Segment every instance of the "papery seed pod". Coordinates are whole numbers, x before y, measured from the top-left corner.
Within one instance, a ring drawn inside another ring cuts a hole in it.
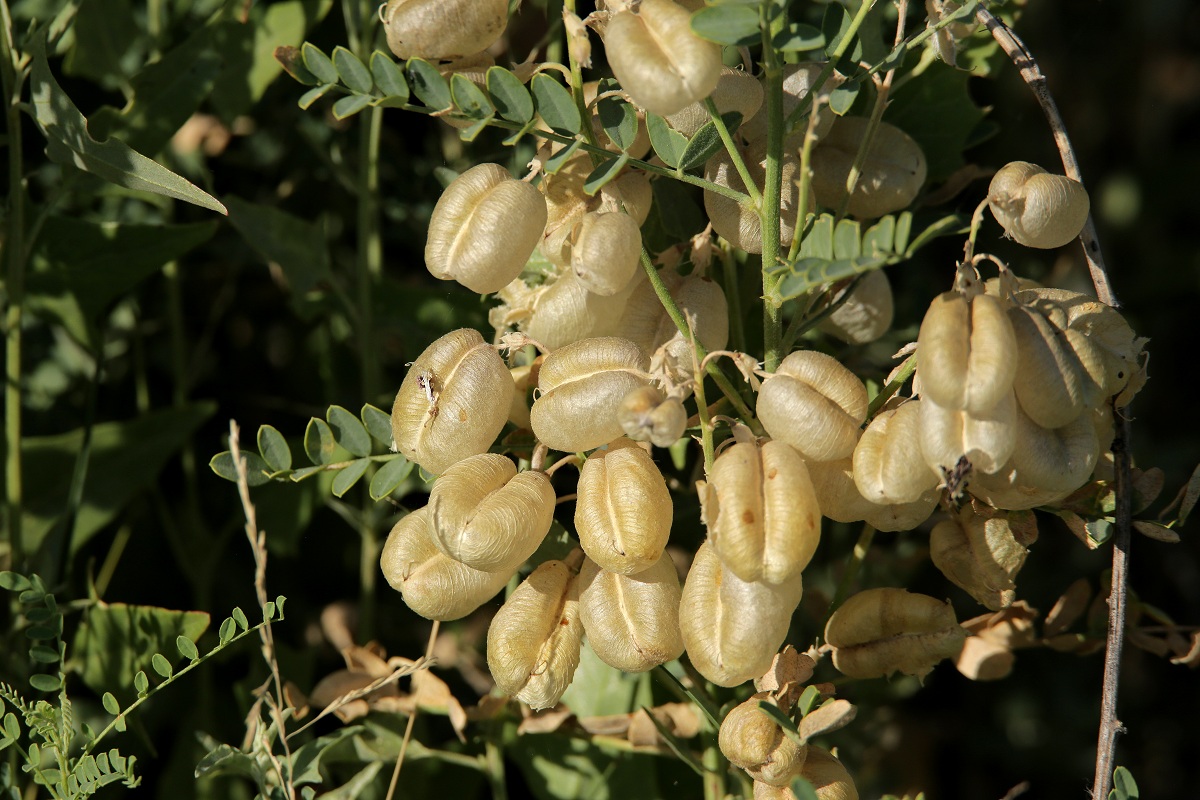
[[[858,430],[866,417],[868,402],[865,386],[853,373],[830,356],[814,351],[797,351],[784,358],[776,372],[765,380],[760,388],[757,411],[760,420],[771,437],[788,443],[809,461],[832,461],[852,454],[858,439]]]
[[[782,116],[786,119],[808,95],[824,67],[824,62],[808,62],[800,64],[789,64],[783,66],[783,93]],[[818,139],[823,138],[833,126],[837,117],[828,107],[829,95],[846,79],[835,71],[823,83],[817,95],[821,102],[814,134]],[[745,121],[740,132],[743,138],[748,142],[762,145],[766,140],[769,131],[765,112]],[[801,148],[807,128],[806,121],[798,125],[791,135],[785,138],[784,149],[788,151]]]
[[[897,408],[879,413],[863,433],[856,446],[853,455],[853,467],[855,483],[864,497],[876,504],[901,504],[913,502],[938,485],[941,477],[926,469],[921,453],[920,407],[922,400],[907,402]]]
[[[939,295],[932,301],[919,329],[917,357],[922,393],[944,408],[967,410],[973,414],[983,414],[993,408],[1012,387],[1017,365],[1016,338],[1001,301],[989,295],[979,294],[969,299],[957,291],[949,291]]]
[[[786,735],[778,722],[759,708],[760,701],[774,704],[771,692],[759,692],[728,712],[720,726],[718,742],[721,751],[732,764],[745,770],[754,780],[776,786],[785,786],[801,773],[809,748]]]
[[[463,328],[449,333],[434,341],[413,363],[396,396],[391,413],[392,432],[396,449],[409,459],[434,474],[439,474],[458,460],[486,451],[503,428],[515,390],[512,377],[497,351],[485,343],[478,331]]]
[[[735,111],[741,115],[743,124],[754,117],[761,107],[764,96],[762,85],[754,76],[742,70],[722,66],[717,84],[711,95],[719,113],[723,114]],[[712,118],[702,100],[691,104],[665,118],[671,127],[690,138]]]
[[[571,267],[587,291],[610,297],[628,286],[640,264],[642,241],[638,225],[630,215],[618,212],[602,213],[591,212],[585,215],[572,236]]]
[[[964,505],[957,515],[934,526],[930,538],[930,556],[934,564],[946,577],[989,609],[996,610],[1011,605],[1015,599],[1015,578],[1028,556],[1028,548],[1037,538],[1037,521],[1031,512],[999,512],[981,504]]]
[[[680,383],[693,377],[693,359],[691,347],[665,309],[650,283],[646,281],[632,294],[620,320],[621,335],[634,341],[649,354],[655,354],[662,348],[667,347],[655,361],[660,361],[673,381]],[[709,351],[725,349],[729,336],[728,307],[723,290],[716,282],[698,275],[680,276],[675,270],[667,268],[660,273],[662,280],[702,345]]]
[[[779,440],[762,443],[742,442],[725,449],[712,465],[707,484],[697,484],[711,547],[725,566],[743,581],[763,581],[773,584],[784,583],[799,575],[811,559],[820,540],[821,512],[805,462],[795,450]]]
[[[695,668],[707,679],[720,686],[734,686],[765,673],[787,634],[792,616],[802,596],[803,584],[800,574],[780,585],[742,581],[722,564],[707,541],[697,551],[683,588],[680,604],[680,625],[686,651]]]
[[[819,329],[848,344],[865,344],[876,340],[890,329],[894,315],[894,300],[890,283],[885,272],[881,270],[874,270],[865,274],[844,302],[819,324]]]
[[[444,621],[458,619],[468,615],[503,589],[515,570],[489,573],[473,569],[447,556],[437,549],[429,522],[430,509],[425,507],[402,518],[392,529],[383,547],[380,559],[381,570],[390,585],[401,593],[406,604],[416,613],[428,619]]]
[[[577,490],[578,496],[574,520],[580,544],[587,555],[607,572],[627,575],[639,573],[658,562],[669,537],[673,515],[673,505],[664,478],[648,453],[629,440],[622,438],[590,456],[581,469]]]
[[[556,497],[548,477],[541,471],[525,471],[518,474],[511,459],[499,454],[483,453],[459,461],[444,472],[435,483],[430,496],[431,524],[436,546],[447,555],[475,569],[486,571],[512,571],[531,556],[544,539],[552,523]]]
[[[927,491],[914,501],[900,504],[876,504],[863,497],[854,480],[853,474],[852,457],[847,457],[827,462],[806,461],[814,487],[823,515],[836,521],[848,523],[863,521],[880,531],[891,532],[912,530],[928,519],[936,507],[941,493],[935,489]]]
[[[901,129],[881,121],[861,169],[847,208],[848,215],[861,219],[873,219],[909,207],[925,182],[927,171],[926,159],[919,145]],[[827,207],[839,210],[845,200],[847,179],[867,132],[869,122],[865,117],[840,117],[814,151],[812,158],[812,189],[817,202]]]
[[[643,672],[679,657],[684,649],[678,614],[681,592],[678,574],[669,555],[663,553],[653,565],[635,575],[620,575],[602,569],[592,559],[585,560],[580,575],[580,616],[584,631],[594,652],[605,663],[624,672]]]
[[[687,413],[680,401],[674,397],[664,397],[661,391],[652,386],[644,386],[630,392],[622,401],[618,411],[618,419],[626,436],[635,441],[648,441],[659,447],[669,447],[683,435],[687,420]]]
[[[1039,166],[1027,162],[1017,161],[1005,165],[994,175],[989,187],[988,202],[992,214],[1010,236],[1019,243],[1029,247],[1050,249],[1063,246],[1079,236],[1088,217],[1090,209],[1089,197],[1082,184],[1065,176],[1051,174]]]
[[[751,203],[743,203],[710,190],[704,190],[705,210],[716,233],[747,253],[761,254],[763,246],[761,220],[758,212]],[[789,150],[782,158],[780,229],[781,244],[787,247],[792,241],[798,198],[799,160]],[[709,182],[745,193],[746,187],[727,150],[721,150],[706,163],[704,176]],[[766,152],[763,143],[741,147],[741,154],[753,181],[761,187],[766,173]],[[815,205],[810,205],[810,210],[815,210]]]
[[[718,82],[721,68],[721,47],[702,39],[691,31],[689,12],[669,0],[642,0],[637,12],[622,10],[609,19],[603,38],[609,64],[617,80],[637,105],[652,113],[666,116],[674,113],[712,93]]]
[[[639,227],[646,222],[653,204],[653,190],[647,173],[637,170],[630,170],[624,172],[615,180],[602,187],[599,195],[601,200],[600,211],[623,211],[633,218]]]
[[[923,397],[920,403],[920,450],[925,463],[940,477],[955,468],[961,457],[966,456],[974,472],[991,473],[1000,469],[1011,456],[1016,444],[1016,402],[1014,393],[1009,392],[988,411],[976,414],[961,410],[943,408],[928,397]]]
[[[388,0],[383,16],[387,44],[397,56],[405,60],[415,57],[437,60],[458,57],[483,51],[498,39],[505,29],[508,19],[508,0]]]
[[[455,280],[473,291],[483,294],[496,292],[518,277],[541,237],[547,221],[545,200],[539,191],[530,184],[513,179],[502,166],[484,163],[471,168],[454,180],[438,200],[431,218],[425,250],[426,266],[434,276],[443,280]]]
[[[801,775],[812,785],[819,800],[859,800],[859,795],[853,779],[843,764],[828,751],[814,745],[810,745]]]
[[[554,706],[569,686],[579,662],[582,634],[578,596],[579,587],[575,570],[562,561],[552,560],[543,563],[517,587],[491,621],[487,639],[487,659],[489,671],[501,691],[526,703],[535,711]]]
[[[528,392],[531,387],[536,385],[536,375],[533,365],[524,365],[510,368],[510,374],[513,378],[515,390],[508,414],[508,421],[519,429],[530,430],[529,415],[530,402],[528,396]]]
[[[555,350],[583,339],[616,335],[619,331],[622,311],[646,282],[643,273],[637,271],[628,286],[612,296],[603,296],[589,292],[572,270],[563,271],[553,283],[543,288],[536,294],[530,315],[519,326],[521,330],[550,350]]]
[[[584,183],[594,167],[587,155],[571,159],[555,173],[547,175],[542,182],[541,190],[545,197],[547,208],[547,216],[539,247],[545,257],[558,266],[570,265],[570,235],[586,214],[597,209],[600,202],[598,198],[588,196],[583,189]]]
[[[833,665],[845,675],[854,678],[885,677],[897,671],[923,679],[941,659],[956,657],[962,647],[966,632],[957,624],[953,608],[949,603],[897,588],[878,588],[862,591],[852,596],[830,616],[825,631],[825,640],[833,649]]]
[[[1082,333],[1068,327],[1066,312],[1051,301],[1040,300],[1028,305],[1014,305],[1007,310],[1015,334],[1018,351],[1017,371],[1014,380],[1014,391],[1022,408],[1035,423],[1047,428],[1061,427],[1076,419],[1085,409],[1096,408],[1102,401],[1102,388],[1107,379],[1106,365],[1101,350]]]
[[[931,489],[912,502],[897,504],[873,504],[870,512],[864,521],[879,531],[890,532],[906,531],[915,529],[929,518],[937,507],[940,494],[938,489]]]
[[[545,358],[539,376],[539,395],[531,410],[531,424],[536,437],[550,449],[572,452],[589,450],[619,438],[623,432],[616,413],[623,398],[634,389],[648,384],[648,358],[634,342],[617,337],[602,337],[582,340],[555,350]]]

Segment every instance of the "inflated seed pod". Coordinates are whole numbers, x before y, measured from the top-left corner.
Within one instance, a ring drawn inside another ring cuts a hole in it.
[[[466,457],[487,451],[504,426],[515,390],[513,379],[499,354],[474,329],[458,329],[438,338],[413,362],[395,398],[391,416],[392,433],[396,448],[409,459],[434,474],[439,474],[454,463]]]
[[[635,441],[648,441],[659,447],[668,447],[681,437],[686,427],[687,413],[679,399],[672,397],[665,397],[660,390],[652,386],[644,386],[633,390],[623,399],[618,410],[618,419],[626,436]]]
[[[844,342],[851,344],[865,344],[876,340],[890,329],[894,315],[894,299],[889,280],[881,269],[866,273],[844,302],[819,324],[819,329]]]
[[[691,13],[669,0],[642,0],[637,12],[622,10],[609,19],[603,38],[610,67],[621,86],[637,105],[652,113],[668,116],[711,94],[717,85],[721,69],[721,47],[697,36],[690,28]]]
[[[761,107],[764,96],[762,85],[754,76],[742,70],[729,67],[722,67],[717,84],[712,94],[712,98],[720,114],[736,112],[741,115],[743,124],[755,116]],[[705,103],[701,100],[693,103],[665,118],[671,127],[690,138],[711,119]]]
[[[873,219],[908,207],[923,186],[927,173],[926,159],[919,145],[901,129],[881,121],[873,139],[847,207],[848,215],[862,219]],[[817,202],[829,208],[840,209],[845,199],[847,178],[866,134],[869,122],[865,117],[840,117],[814,151],[812,157],[812,189]]]
[[[966,456],[974,471],[981,473],[994,473],[1006,463],[1015,448],[1016,438],[1016,402],[1014,393],[1009,392],[988,411],[976,414],[961,410],[944,408],[926,396],[920,402],[920,452],[926,463],[938,477],[955,468],[962,456]]]
[[[863,591],[851,596],[830,616],[825,631],[825,640],[833,649],[833,665],[846,676],[854,678],[886,677],[897,671],[920,678],[928,674],[939,661],[956,656],[962,648],[966,632],[957,622],[950,603],[897,588],[877,588]]]
[[[536,294],[531,313],[520,325],[521,330],[550,349],[554,350],[582,339],[616,335],[620,329],[619,321],[627,303],[646,283],[643,272],[637,271],[629,285],[614,295],[604,296],[589,292],[572,270],[566,268],[553,283],[543,288]]]
[[[1051,174],[1039,166],[1028,162],[1017,161],[1005,165],[994,175],[989,187],[988,201],[992,214],[1010,236],[1019,243],[1033,248],[1056,248],[1067,244],[1079,236],[1088,217],[1090,204],[1087,192],[1080,183],[1064,176]]]
[[[634,342],[618,337],[599,337],[579,341],[555,350],[545,358],[539,376],[540,395],[531,409],[531,426],[538,439],[550,449],[572,452],[589,450],[621,437],[622,429],[617,414],[621,401],[631,390],[648,384],[648,358]]]
[[[585,215],[598,207],[599,200],[586,194],[582,188],[593,167],[590,160],[585,156],[572,158],[555,173],[546,175],[540,187],[547,203],[547,217],[539,247],[543,255],[554,264],[565,267],[570,264],[570,235]]]
[[[765,380],[760,389],[756,413],[770,437],[788,443],[809,461],[830,461],[851,455],[858,440],[859,428],[866,418],[868,403],[866,388],[854,374],[832,357],[815,351],[796,351],[784,358],[776,372]]]
[[[1084,334],[1068,327],[1066,312],[1050,300],[1039,300],[1029,305],[1020,304],[1011,306],[1007,311],[1016,337],[1018,352],[1017,371],[1013,382],[1016,397],[1025,413],[1037,424],[1047,428],[1059,428],[1072,421],[1087,409],[1096,408],[1103,400],[1103,386],[1107,379],[1106,363],[1101,350]]]
[[[807,756],[801,774],[813,787],[819,800],[859,800],[859,795],[853,779],[843,764],[828,751],[814,745],[809,745]]]
[[[508,421],[518,428],[524,430],[530,430],[528,390],[536,384],[533,365],[524,365],[515,367],[509,369],[514,382],[515,389],[508,415]]]
[[[454,180],[439,199],[432,214],[425,251],[426,266],[434,276],[443,280],[455,280],[473,291],[483,294],[496,292],[518,277],[541,237],[547,221],[546,201],[537,189],[528,183],[513,179],[504,168],[496,164],[484,163],[471,168]]]
[[[445,555],[435,545],[430,523],[430,509],[425,507],[404,517],[394,526],[385,543],[380,558],[381,569],[388,583],[401,594],[406,604],[416,613],[429,619],[444,621],[458,619],[468,615],[503,589],[515,570],[489,573],[473,569]]]
[[[601,203],[600,211],[623,211],[631,216],[640,226],[646,222],[653,203],[653,190],[647,173],[637,170],[629,170],[620,175],[617,179],[605,185],[600,192]]]
[[[932,301],[919,329],[917,357],[922,393],[944,408],[967,410],[973,414],[982,414],[994,407],[1012,387],[1017,365],[1017,352],[1015,335],[1000,299],[980,293],[969,299],[958,291],[948,291],[939,295]]]
[[[582,636],[578,596],[579,586],[575,570],[562,561],[552,560],[543,563],[518,586],[492,620],[487,637],[487,659],[489,671],[501,691],[526,703],[535,711],[554,706],[569,686],[579,662]]]
[[[720,726],[718,743],[721,751],[732,764],[745,770],[754,780],[776,786],[786,786],[800,773],[805,761],[808,748],[806,744],[800,744],[784,733],[780,723],[759,708],[759,703],[765,701],[774,704],[771,692],[759,692],[728,712]]]
[[[892,532],[913,530],[926,521],[936,509],[941,492],[936,489],[931,489],[912,502],[897,504],[873,504],[864,521],[879,531]]]
[[[795,450],[781,441],[768,441],[760,445],[754,442],[740,442],[725,449],[712,465],[707,484],[698,484],[710,544],[725,566],[743,581],[763,581],[773,584],[784,583],[799,575],[811,559],[820,540],[821,512],[805,462]]]
[[[578,495],[574,520],[580,543],[585,553],[601,567],[609,572],[624,575],[637,574],[657,563],[667,543],[673,517],[672,501],[663,476],[648,453],[630,440],[622,438],[588,457],[581,469],[577,491]]]
[[[722,564],[707,541],[698,549],[685,582],[680,603],[680,624],[686,651],[693,664],[703,676],[717,685],[730,687],[764,674],[787,634],[791,618],[801,599],[803,587],[800,574],[781,585],[742,581]]]
[[[875,505],[862,496],[856,485],[853,477],[852,456],[848,455],[844,458],[822,462],[806,460],[810,476],[822,515],[838,522],[849,523],[863,521],[875,509]]]
[[[760,254],[763,248],[761,221],[758,211],[749,202],[743,203],[710,190],[704,190],[705,209],[715,232],[737,247],[749,253]],[[781,221],[781,244],[785,246],[792,242],[798,197],[799,162],[795,154],[788,150],[782,158]],[[745,185],[728,152],[722,149],[705,164],[705,179],[718,185],[745,193]],[[740,148],[743,159],[755,184],[761,186],[766,172],[766,145],[759,143]]]
[[[824,62],[809,62],[800,64],[791,64],[783,66],[783,118],[787,118],[808,95],[824,67]],[[819,139],[826,135],[836,120],[836,116],[828,107],[829,94],[846,79],[835,71],[823,83],[818,93],[821,102],[814,134]],[[760,144],[766,141],[768,132],[767,115],[763,112],[744,122],[740,132],[746,141]],[[802,146],[807,127],[806,119],[784,141],[784,150],[795,150]],[[765,75],[760,81],[765,81]]]
[[[459,461],[444,472],[435,483],[430,496],[431,524],[437,547],[447,555],[475,569],[486,571],[512,571],[531,556],[544,539],[552,523],[556,497],[548,477],[541,471],[517,472],[512,460],[500,454],[482,453]]]
[[[396,55],[405,60],[415,57],[437,60],[477,53],[486,49],[498,39],[505,29],[508,19],[508,0],[388,0],[382,15],[388,45]]]
[[[653,565],[635,575],[621,575],[604,570],[592,560],[586,559],[580,573],[580,617],[584,631],[594,652],[606,664],[629,673],[643,672],[679,657],[684,649],[678,614],[681,592],[678,574],[670,556],[663,553]]]
[[[693,377],[693,355],[691,347],[663,306],[648,279],[632,293],[620,320],[619,328],[621,335],[634,341],[663,366],[673,382],[681,383]],[[728,308],[724,292],[716,282],[698,275],[680,276],[674,269],[663,269],[660,275],[670,294],[691,325],[702,345],[709,351],[724,349],[729,339]]]
[[[934,526],[930,536],[930,557],[934,564],[946,577],[989,609],[996,610],[1011,605],[1015,599],[1015,578],[1026,560],[1029,545],[1038,538],[1036,520],[1032,512],[1001,512],[981,504],[973,503],[965,505],[957,515]]]
[[[587,290],[599,295],[612,296],[628,286],[640,264],[642,240],[638,223],[627,214],[616,212],[594,212],[584,215],[572,237],[571,267]]]
[[[920,407],[922,400],[905,402],[897,408],[879,413],[871,422],[858,441],[853,454],[853,468],[855,483],[864,497],[876,504],[902,504],[915,501],[928,491],[938,486],[940,477],[927,468],[921,455]]]

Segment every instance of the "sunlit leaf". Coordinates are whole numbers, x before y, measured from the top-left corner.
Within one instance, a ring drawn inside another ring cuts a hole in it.
[[[664,118],[658,115],[647,113],[646,118],[647,129],[652,146],[655,152],[668,166],[673,168],[677,167],[688,144],[688,139],[682,134],[670,127]]]
[[[538,113],[552,130],[562,135],[573,136],[582,130],[582,118],[570,92],[548,75],[539,73],[532,78],[531,87]]]
[[[435,111],[447,110],[453,106],[450,89],[446,80],[437,69],[428,62],[421,59],[414,58],[407,61],[407,73],[410,85],[412,91],[425,106]]]
[[[493,103],[500,116],[512,122],[523,124],[530,122],[534,116],[534,104],[529,92],[517,77],[511,72],[501,67],[493,66],[487,70],[486,86]]]
[[[270,425],[261,425],[258,431],[257,442],[261,456],[268,466],[275,471],[284,471],[290,469],[292,462],[292,456],[290,448],[286,440],[278,430]]]
[[[370,495],[374,500],[380,500],[389,495],[399,487],[410,475],[414,465],[402,456],[398,456],[392,460],[385,462],[372,478],[369,489]]]
[[[690,24],[693,32],[702,38],[722,45],[745,46],[759,43],[761,39],[760,19],[758,9],[752,5],[732,4],[704,7],[692,15]]]
[[[369,94],[374,87],[372,74],[357,56],[344,47],[339,45],[333,51],[332,60],[338,75],[344,85],[356,94]]]

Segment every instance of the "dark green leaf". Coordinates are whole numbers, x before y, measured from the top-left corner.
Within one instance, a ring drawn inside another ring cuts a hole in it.
[[[833,236],[834,256],[838,259],[854,259],[862,255],[862,240],[861,225],[855,221],[845,219],[838,221]]]
[[[460,139],[466,142],[473,142],[485,129],[489,127],[494,117],[489,117],[473,124],[468,127],[459,130]]]
[[[135,690],[139,695],[143,695],[148,691],[149,683],[146,673],[140,669],[134,676],[133,683]]]
[[[120,706],[115,697],[109,692],[105,692],[102,696],[102,704],[105,710],[112,715],[116,715],[120,713]]]
[[[277,429],[270,425],[261,425],[258,431],[257,440],[260,454],[268,466],[275,471],[285,471],[291,468],[292,460],[292,455],[287,441]]]
[[[25,637],[33,641],[45,641],[55,639],[59,633],[55,628],[47,625],[34,625],[25,629]]]
[[[544,166],[544,171],[549,174],[555,174],[582,148],[582,140],[577,139],[565,147],[549,158]]]
[[[258,780],[262,786],[268,778],[266,772],[255,758],[240,751],[226,744],[221,744],[204,756],[197,765],[194,773],[197,778],[206,775],[234,775]]]
[[[820,258],[805,258],[796,263],[793,273],[783,278],[778,285],[778,299],[787,300],[807,293],[823,284],[848,278],[877,268],[887,263],[886,256],[863,256],[858,258],[829,260]]]
[[[322,51],[311,43],[305,42],[301,49],[302,60],[307,68],[321,83],[330,84],[336,84],[339,80],[338,70],[333,61]]]
[[[839,47],[850,28],[853,16],[840,4],[834,3],[827,6],[822,21],[822,31],[827,43],[825,49],[826,54],[832,57],[834,53]],[[863,59],[863,46],[860,38],[857,34],[852,44],[843,55],[843,61],[852,64],[856,64]]]
[[[757,705],[759,711],[765,714],[773,720],[781,729],[784,734],[795,741],[799,744],[805,743],[792,719],[781,709],[774,704],[766,701],[760,700]]]
[[[492,101],[501,117],[508,120],[522,125],[531,121],[534,116],[534,104],[529,92],[515,74],[501,67],[493,66],[487,70],[486,86]]]
[[[132,0],[84,0],[75,4],[78,8],[72,28],[74,42],[64,61],[64,70],[67,74],[85,77],[113,88],[130,75],[145,58],[146,40],[135,17]]]
[[[362,726],[355,725],[335,730],[303,745],[293,751],[292,760],[293,765],[292,780],[295,785],[323,783],[325,779],[320,769],[322,756],[337,742],[360,733],[364,730]]]
[[[180,654],[186,659],[190,661],[196,661],[200,657],[195,643],[188,637],[181,635],[176,638],[176,647]]]
[[[25,576],[15,572],[9,571],[0,571],[0,588],[10,591],[22,592],[28,590],[32,585]]]
[[[297,217],[272,206],[253,203],[232,195],[228,200],[231,222],[244,239],[265,262],[279,266],[289,287],[294,294],[303,295],[333,280],[326,233],[321,224]]]
[[[783,30],[774,36],[772,41],[775,49],[781,52],[803,52],[823,48],[826,43],[825,36],[821,30],[813,26],[801,23],[791,23]]]
[[[370,460],[366,458],[361,458],[354,461],[338,472],[334,478],[331,491],[337,497],[342,497],[362,476],[370,465]]]
[[[1109,796],[1109,800],[1137,800],[1139,796],[1139,789],[1130,770],[1123,766],[1119,766],[1115,770],[1113,776],[1113,787]]]
[[[849,80],[844,82],[831,91],[829,97],[829,109],[839,116],[845,114],[850,110],[858,96],[861,85],[857,80]]]
[[[41,645],[33,645],[29,651],[29,656],[33,662],[47,664],[58,663],[60,659],[60,654],[56,649]]]
[[[9,739],[15,741],[20,738],[20,727],[18,721],[13,713],[10,712],[4,715],[3,726],[5,736]]]
[[[227,643],[237,635],[237,624],[233,618],[226,618],[222,623],[219,630],[219,641],[223,644]]]
[[[260,486],[270,482],[269,474],[274,471],[257,453],[242,451],[241,456],[245,461],[246,465],[247,485],[251,487]],[[232,482],[238,482],[237,470],[231,451],[225,451],[215,455],[208,464],[215,474]]]
[[[368,94],[372,92],[374,85],[372,74],[358,57],[344,47],[339,45],[333,50],[332,61],[343,84],[353,92],[357,94]]]
[[[371,58],[371,71],[375,84],[386,97],[395,98],[401,102],[407,102],[409,95],[409,86],[402,69],[389,57],[381,51],[375,51]]]
[[[450,89],[444,77],[429,62],[415,58],[407,61],[407,72],[412,91],[425,106],[435,111],[441,111],[453,107]]]
[[[146,678],[138,679],[137,674],[153,667],[149,654],[169,651],[175,648],[180,637],[194,641],[209,627],[209,614],[198,611],[180,611],[155,607],[113,603],[90,606],[72,643],[72,652],[79,658],[82,665],[80,676],[89,688],[100,693],[107,688],[133,686],[140,693],[146,690],[138,687]]]
[[[333,116],[339,120],[346,119],[360,112],[369,106],[373,99],[367,95],[350,95],[339,99],[334,104],[332,111]]]
[[[244,612],[239,607],[235,607],[231,614],[232,617],[243,631],[248,630],[249,624]]]
[[[716,127],[714,121],[710,120],[698,130],[688,143],[683,153],[680,157],[679,169],[686,170],[702,165],[724,146]],[[741,123],[741,114],[737,112],[728,112],[720,116],[729,131],[734,131]]]
[[[655,152],[669,167],[674,168],[678,166],[680,159],[688,144],[687,137],[671,128],[664,118],[658,115],[647,113],[646,118],[647,131]]]
[[[820,800],[820,796],[818,795],[810,781],[802,776],[794,777],[790,785],[791,792],[794,796],[796,800]]]
[[[371,404],[364,404],[360,413],[360,417],[366,429],[372,437],[386,448],[390,449],[393,443],[391,423],[391,416]]]
[[[29,681],[30,686],[38,691],[45,692],[55,692],[61,689],[62,685],[61,681],[57,675],[39,673],[30,676]]]
[[[493,116],[494,110],[487,96],[478,86],[465,76],[456,72],[452,77],[450,86],[452,99],[456,107],[467,117],[477,120],[484,120]]]
[[[305,433],[304,446],[307,456],[314,465],[325,465],[333,462],[336,442],[333,432],[329,425],[323,420],[313,416],[310,420]]]
[[[596,108],[602,126],[609,139],[622,151],[628,151],[637,140],[638,128],[637,112],[631,104],[614,97],[606,97],[598,102]]]
[[[594,196],[602,187],[616,178],[622,169],[628,162],[629,158],[628,154],[622,153],[619,157],[607,160],[593,170],[586,179],[584,185],[585,195]]]
[[[327,410],[327,419],[335,440],[354,456],[361,457],[369,456],[371,452],[371,440],[367,430],[359,418],[341,406],[331,405]]]
[[[413,464],[402,456],[397,456],[389,461],[385,462],[372,478],[369,489],[372,499],[380,500],[394,492],[407,478],[413,469]]]
[[[312,104],[329,92],[336,84],[323,84],[313,88],[304,93],[297,101],[299,109],[306,110],[312,106]]]
[[[936,183],[944,180],[964,164],[963,151],[984,114],[971,97],[968,87],[969,73],[955,69],[941,62],[934,62],[918,80],[908,81],[895,90],[884,116],[884,120],[899,127],[916,141],[926,156],[929,182]]]
[[[702,38],[719,44],[733,46],[746,46],[759,43],[761,39],[760,19],[758,10],[755,6],[738,4],[726,4],[702,8],[692,15],[690,24],[693,32]]]
[[[582,130],[582,120],[578,109],[569,91],[551,77],[541,72],[533,77],[531,84],[532,92],[538,112],[547,125],[554,131],[562,135],[573,136]]]

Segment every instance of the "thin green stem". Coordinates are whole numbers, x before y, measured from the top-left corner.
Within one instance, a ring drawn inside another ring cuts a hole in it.
[[[591,114],[587,106],[583,92],[582,68],[575,51],[567,42],[567,48],[570,76],[570,87],[573,99],[582,120],[582,132],[587,143],[594,147],[599,147],[603,149],[597,138],[591,123]],[[575,0],[565,0],[563,6],[565,11],[574,14],[576,10]],[[593,153],[592,158],[594,166],[599,166],[597,154]]]
[[[777,279],[771,275],[778,262],[781,242],[781,224],[782,158],[784,131],[783,108],[783,66],[771,42],[772,37],[781,30],[786,16],[780,13],[770,25],[762,24],[765,89],[765,110],[768,126],[764,184],[760,214],[762,245],[763,323],[764,341],[764,367],[767,372],[774,372],[782,358],[782,312],[780,306],[770,301]]]
[[[730,315],[730,338],[733,349],[744,353],[747,347],[744,315],[741,300],[740,282],[736,263],[732,253],[725,245],[718,245],[716,249],[717,255],[722,264],[724,283],[724,288]]]
[[[846,214],[864,164],[869,154],[881,122],[882,115],[887,105],[887,100],[890,89],[890,81],[883,81],[878,88],[876,98],[863,137],[847,175],[845,187],[845,194],[837,210],[836,218],[841,220]],[[889,77],[894,73],[889,72]]]
[[[489,734],[485,741],[485,755],[486,771],[492,791],[493,800],[507,800],[507,790],[505,778],[505,770],[503,752],[499,746]]]
[[[846,302],[862,279],[864,275],[859,275],[854,278],[837,293],[835,299],[827,304],[817,313],[799,317],[793,321],[784,334],[783,341],[785,349],[790,350],[800,337],[831,315]]]
[[[984,220],[984,212],[990,202],[986,198],[979,203],[974,211],[971,218],[969,234],[966,244],[964,246],[964,262],[970,262],[974,255],[974,250],[978,235]]]
[[[846,32],[812,85],[817,88],[822,87],[833,72],[836,65],[846,53],[871,9],[875,4],[876,0],[862,0],[859,9],[851,20]],[[816,91],[807,93],[787,119],[783,129],[789,133],[810,110]]]
[[[702,761],[705,771],[703,777],[704,796],[706,800],[725,800],[725,774],[726,762],[719,749],[716,732],[704,733],[705,746]]]
[[[917,359],[915,354],[908,357],[893,380],[883,387],[878,394],[871,402],[869,406],[867,420],[872,419],[889,399],[904,385],[916,370],[917,364]]]
[[[845,569],[836,589],[834,597],[826,615],[826,620],[844,602],[858,577],[873,540],[876,530],[870,525],[865,523],[851,554],[848,559]]]
[[[797,205],[797,217],[795,223],[793,237],[787,257],[787,264],[794,264],[799,254],[803,241],[809,230],[805,223],[807,219],[810,201],[812,172],[811,167],[812,153],[817,141],[815,130],[818,119],[817,108],[810,116],[800,153],[799,181]]]
[[[705,105],[716,130],[724,145],[734,167],[740,176],[755,209],[762,208],[763,197],[752,177],[741,153],[711,96],[705,99]]]

